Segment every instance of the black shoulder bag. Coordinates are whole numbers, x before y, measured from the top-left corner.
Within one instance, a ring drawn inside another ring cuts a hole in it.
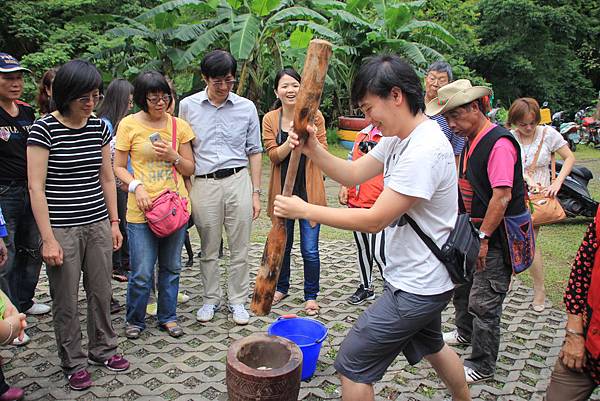
[[[432,252],[445,266],[454,284],[464,284],[470,282],[475,268],[480,246],[479,232],[472,223],[469,215],[465,210],[459,188],[459,202],[460,210],[455,225],[446,242],[440,249],[430,237],[425,234],[414,220],[407,214],[404,215],[408,223]]]

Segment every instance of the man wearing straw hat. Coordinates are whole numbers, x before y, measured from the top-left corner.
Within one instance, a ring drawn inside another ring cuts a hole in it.
[[[506,251],[507,237],[503,221],[509,216],[524,216],[527,211],[524,200],[524,184],[518,143],[506,129],[491,123],[485,115],[484,97],[490,96],[492,92],[489,88],[471,85],[470,80],[460,79],[439,89],[438,96],[426,105],[426,115],[443,115],[454,132],[468,139],[459,164],[459,189],[465,209],[479,227],[481,244],[477,264],[472,283],[457,287],[454,296],[456,330],[444,334],[444,341],[450,345],[472,345],[472,353],[463,361],[467,382],[471,383],[486,380],[493,376],[500,343],[500,323],[503,303],[510,283],[512,273],[511,256]]]

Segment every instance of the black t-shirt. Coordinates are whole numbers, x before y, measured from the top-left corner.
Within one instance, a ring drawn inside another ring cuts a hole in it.
[[[0,180],[27,180],[26,150],[26,146],[30,128],[35,119],[34,110],[29,106],[24,104],[18,103],[19,114],[15,117],[11,117],[5,110],[0,107]]]
[[[296,179],[293,190],[293,195],[297,195],[305,201],[307,201],[306,182],[305,165],[306,167],[306,156],[302,154],[299,162]],[[282,192],[284,185],[290,158],[291,154],[282,161],[281,165],[281,184]],[[288,136],[288,133],[282,130],[280,130],[277,136],[276,141],[279,146],[286,141]]]

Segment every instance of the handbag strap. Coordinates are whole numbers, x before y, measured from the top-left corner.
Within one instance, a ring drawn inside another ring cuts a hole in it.
[[[177,131],[176,118],[173,116],[171,116],[172,126],[172,148],[176,151],[177,151],[176,146],[176,139]],[[178,182],[176,169],[174,165],[172,165],[172,171],[173,177],[176,185],[176,189],[178,186]]]
[[[531,165],[529,166],[528,170],[535,170],[535,167],[539,158],[540,153],[543,146],[545,135],[546,135],[547,127],[545,127],[543,131],[541,139]]]
[[[444,262],[444,258],[440,249],[429,236],[426,235],[414,220],[408,214],[404,214],[404,218],[406,219],[408,223],[421,239],[437,258],[442,262]]]
[[[556,161],[555,152],[551,152],[551,172],[550,183],[553,183],[556,178]]]

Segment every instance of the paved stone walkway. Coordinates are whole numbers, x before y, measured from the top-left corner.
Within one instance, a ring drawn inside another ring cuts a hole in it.
[[[120,374],[114,374],[97,367],[90,367],[95,385],[89,391],[77,392],[69,390],[59,366],[51,316],[28,317],[31,343],[24,347],[3,349],[1,354],[5,361],[4,370],[8,383],[26,388],[26,400],[227,400],[225,380],[225,358],[228,345],[233,341],[255,332],[265,332],[268,325],[282,313],[302,313],[302,270],[293,269],[291,294],[268,317],[252,318],[248,326],[236,326],[224,309],[220,310],[212,322],[201,324],[195,320],[195,312],[201,303],[201,288],[198,262],[191,268],[184,268],[180,288],[191,296],[191,300],[179,308],[180,321],[187,334],[176,340],[157,329],[155,319],[148,318],[148,328],[138,340],[130,341],[123,336],[119,338],[120,349],[131,362],[130,371]],[[470,387],[475,400],[540,400],[546,388],[549,376],[563,340],[565,315],[561,309],[549,308],[539,315],[528,308],[532,292],[517,281],[506,302],[502,323],[502,342],[495,380]],[[310,381],[302,383],[299,399],[308,401],[340,399],[339,383],[332,365],[340,343],[358,315],[366,306],[356,307],[346,304],[345,300],[357,287],[354,243],[338,242],[321,243],[322,270],[320,303],[322,308],[319,318],[329,329],[329,336],[322,348],[316,374]],[[410,367],[403,357],[399,357],[379,384],[375,386],[377,400],[441,400],[449,396],[444,386],[426,362]],[[249,259],[254,271],[259,263],[263,244],[253,244]],[[38,297],[41,302],[49,301],[48,287],[43,273]],[[123,334],[124,312],[113,316],[113,323],[119,334]],[[116,298],[123,303],[126,285],[114,282]],[[443,317],[445,328],[451,328],[452,310],[450,305]],[[85,300],[83,290],[80,297],[82,327],[85,327]],[[301,266],[301,259],[296,252],[293,259],[296,266]],[[381,281],[378,276],[377,291],[381,291]],[[458,350],[462,355],[468,350]],[[227,257],[220,263],[227,264]]]

